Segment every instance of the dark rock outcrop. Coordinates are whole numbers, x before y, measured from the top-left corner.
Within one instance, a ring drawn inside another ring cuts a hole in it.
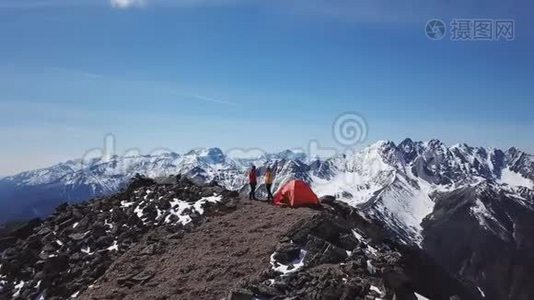
[[[200,221],[202,214],[231,209],[233,200],[238,195],[215,185],[207,186],[197,186],[185,177],[175,178],[171,184],[158,184],[153,180],[137,175],[125,191],[114,196],[97,199],[75,205],[63,204],[58,206],[54,214],[41,222],[36,220],[14,230],[1,240],[0,246],[3,250],[0,260],[0,299],[36,299],[43,295],[48,299],[60,298],[64,299],[83,291],[105,272],[114,260],[131,248],[148,232],[153,228],[162,227],[171,240],[178,237]],[[166,242],[159,237],[152,240],[148,237],[148,246],[142,250],[141,255],[157,255],[165,246]],[[142,283],[149,279],[152,275],[138,272],[120,280],[126,285],[133,285]]]
[[[462,299],[482,299],[475,287],[452,276],[419,249],[393,242],[375,225],[364,219],[352,208],[342,203],[334,201],[320,214],[298,223],[290,229],[282,239],[271,259],[271,269],[265,271],[254,280],[245,283],[230,294],[230,298],[241,299],[303,299],[416,299],[416,293],[431,299],[451,299],[455,297]]]
[[[526,199],[532,199],[532,193],[521,198],[502,191],[489,184],[481,184],[473,187],[468,187],[451,192],[436,195],[436,205],[431,218],[427,218],[423,224],[425,238],[422,245],[424,250],[447,270],[476,283],[488,299],[534,299],[534,287],[528,283],[534,271],[534,244],[531,239],[534,234],[534,204]]]

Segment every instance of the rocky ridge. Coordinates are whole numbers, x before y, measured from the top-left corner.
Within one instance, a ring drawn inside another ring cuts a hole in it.
[[[482,295],[470,284],[462,282],[450,275],[435,263],[432,259],[416,248],[405,246],[392,241],[380,227],[361,217],[357,211],[343,203],[323,198],[325,210],[311,218],[300,221],[284,234],[271,257],[271,266],[257,277],[249,281],[242,282],[240,287],[230,292],[229,299],[412,299],[482,299]]]
[[[64,299],[76,295],[90,285],[104,273],[114,260],[121,256],[140,241],[146,233],[156,228],[163,228],[167,232],[166,239],[176,238],[197,224],[204,214],[226,209],[237,195],[218,186],[197,186],[184,177],[174,177],[162,185],[148,178],[137,177],[124,192],[108,197],[73,205],[64,204],[59,206],[53,215],[41,222],[33,221],[3,239],[0,244],[3,251],[0,262],[0,295],[7,299]],[[167,242],[163,239],[149,246],[145,251],[149,254],[155,253]],[[141,273],[128,280],[139,283],[146,279]]]
[[[236,194],[214,184],[200,186],[183,177],[172,177],[160,182],[138,176],[125,191],[113,196],[75,205],[61,205],[53,216],[41,222],[31,222],[2,240],[1,277],[1,299],[8,299],[128,299],[145,298],[170,299],[209,299],[225,297],[231,299],[349,299],[393,298],[410,299],[423,296],[433,299],[446,299],[455,295],[463,299],[479,299],[479,295],[472,286],[451,276],[418,249],[398,244],[377,225],[360,216],[357,210],[331,197],[322,198],[323,206],[315,209],[305,208],[294,209],[274,207],[264,203],[238,199]]]

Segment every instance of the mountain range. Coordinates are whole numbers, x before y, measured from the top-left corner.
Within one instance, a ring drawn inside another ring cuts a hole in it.
[[[527,299],[534,296],[533,288],[526,283],[534,270],[534,156],[513,148],[506,150],[470,146],[465,144],[447,146],[438,140],[422,142],[407,139],[398,144],[388,141],[380,141],[360,150],[324,159],[310,159],[303,154],[287,150],[279,153],[262,155],[256,158],[241,159],[228,157],[219,148],[197,149],[183,154],[171,153],[151,156],[115,157],[109,159],[73,160],[44,169],[26,172],[0,179],[0,218],[2,222],[46,216],[61,202],[76,202],[112,194],[125,187],[128,181],[137,174],[154,178],[182,174],[197,183],[216,183],[227,189],[246,193],[246,170],[254,163],[261,177],[266,166],[272,166],[276,175],[274,185],[275,190],[291,179],[301,179],[309,183],[319,196],[331,195],[357,209],[360,214],[367,219],[380,224],[399,242],[421,248],[451,273],[476,283],[481,293],[493,299]],[[264,187],[260,184],[258,192],[264,196]]]
[[[310,183],[318,195],[333,195],[350,204],[380,214],[389,213],[393,226],[400,226],[399,230],[408,234],[407,240],[419,239],[420,225],[423,218],[432,212],[434,204],[430,194],[452,191],[463,187],[472,186],[485,182],[508,192],[521,194],[534,188],[534,160],[533,156],[513,148],[506,151],[476,147],[460,144],[448,147],[439,141],[417,142],[407,139],[397,145],[388,141],[380,141],[360,151],[338,155],[328,159],[310,159],[303,153],[289,150],[248,159],[227,157],[220,148],[195,149],[183,154],[167,153],[156,155],[122,157],[115,156],[108,159],[72,160],[47,168],[29,171],[0,179],[0,222],[46,216],[59,204],[66,201],[77,202],[118,192],[133,177],[138,174],[153,178],[181,174],[199,183],[215,182],[230,190],[239,190],[245,187],[247,169],[253,164],[257,166],[261,176],[266,166],[271,166],[276,174],[274,189],[291,179],[301,179]],[[264,193],[260,185],[259,194]],[[409,198],[413,201],[402,201]]]

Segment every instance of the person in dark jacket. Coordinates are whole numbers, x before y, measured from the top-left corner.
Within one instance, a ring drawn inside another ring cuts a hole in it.
[[[248,175],[249,179],[250,191],[249,196],[249,200],[257,200],[255,194],[256,187],[257,183],[257,173],[256,168],[253,164],[251,168],[249,171]]]

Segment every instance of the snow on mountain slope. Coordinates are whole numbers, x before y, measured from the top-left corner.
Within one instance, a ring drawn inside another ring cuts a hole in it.
[[[96,159],[85,162],[73,160],[49,168],[26,172],[0,180],[0,204],[15,199],[28,199],[22,209],[33,212],[40,203],[48,203],[51,208],[63,200],[78,201],[115,192],[121,188],[137,173],[150,177],[161,177],[176,174],[182,174],[199,183],[215,181],[229,190],[242,190],[246,185],[246,172],[252,163],[258,167],[259,182],[263,183],[263,176],[266,166],[271,166],[276,174],[273,191],[291,179],[301,179],[310,183],[318,195],[333,195],[353,206],[360,207],[363,214],[383,218],[393,231],[400,234],[404,239],[418,242],[421,238],[421,222],[433,209],[433,193],[446,192],[486,181],[504,187],[516,187],[505,189],[510,193],[518,193],[518,188],[533,189],[534,161],[531,156],[513,148],[504,152],[497,149],[488,149],[460,144],[448,147],[438,140],[417,142],[407,139],[397,145],[389,141],[380,141],[367,147],[360,151],[343,154],[325,160],[317,159],[309,161],[303,153],[288,150],[272,154],[263,154],[255,158],[230,158],[218,148],[196,149],[183,154],[169,153],[149,156],[113,157],[108,160]],[[257,189],[261,197],[266,192],[261,184]],[[5,210],[7,214],[14,214],[11,206]],[[47,214],[47,209],[38,209],[39,214]],[[1,215],[0,219],[4,220],[10,215]]]
[[[369,216],[380,220],[389,227],[389,229],[395,232],[399,239],[407,243],[415,243],[419,244],[423,238],[421,234],[422,230],[421,223],[425,217],[433,212],[434,203],[426,190],[420,189],[416,182],[410,180],[401,174],[395,177],[392,183],[388,185],[373,196],[370,201],[361,205],[362,210]]]
[[[345,173],[340,173],[329,179],[323,179],[319,177],[313,177],[313,189],[316,194],[321,196],[332,195],[341,200],[353,206],[366,202],[379,190],[383,187],[379,182],[370,181],[369,178],[355,172],[343,172]]]
[[[312,182],[313,188],[318,195],[333,195],[353,206],[369,201],[373,194],[392,182],[395,176],[395,167],[389,164],[385,159],[388,143],[386,142],[379,142],[366,148],[360,152],[355,153],[350,156],[342,156],[333,158],[328,161],[328,166],[330,166],[330,176],[315,175]]]
[[[12,181],[19,185],[35,185],[51,183],[61,179],[65,174],[76,172],[82,169],[83,165],[81,160],[73,160],[58,164],[49,168],[45,168],[31,171],[24,172],[14,176],[9,176],[2,179],[5,181]]]
[[[534,155],[528,154],[523,152],[519,150],[514,147],[505,152],[507,164],[511,170],[522,175],[524,177],[534,180]]]
[[[98,158],[85,161],[79,160],[68,161],[48,168],[24,172],[17,175],[4,178],[0,180],[0,222],[18,219],[25,219],[37,216],[44,216],[52,212],[55,206],[64,201],[77,202],[99,196],[108,195],[116,192],[125,186],[128,181],[137,174],[143,175],[154,178],[178,174],[182,174],[199,183],[215,181],[227,188],[233,190],[238,190],[244,186],[246,182],[245,172],[249,165],[226,156],[219,148],[208,148],[206,149],[194,149],[182,155],[174,153],[166,153],[158,155],[147,155],[120,157],[116,155],[108,159]],[[277,154],[271,154],[263,156],[262,161],[280,165],[281,174],[285,172],[298,176],[300,167],[309,167],[299,160],[293,160],[287,158],[300,158],[305,160],[301,153],[295,153],[288,150]],[[288,166],[282,165],[279,161],[284,161]]]
[[[409,243],[420,243],[423,238],[421,224],[425,217],[430,216],[434,208],[433,194],[438,193],[447,193],[463,187],[468,187],[484,182],[489,182],[504,191],[514,194],[518,192],[509,186],[522,187],[532,190],[532,181],[526,177],[509,169],[511,165],[524,172],[531,169],[532,163],[529,156],[514,149],[504,152],[497,149],[476,148],[463,144],[448,147],[438,140],[431,140],[427,142],[416,142],[406,139],[397,146],[391,142],[380,141],[359,152],[343,157],[335,157],[319,165],[324,169],[312,181],[313,188],[320,195],[330,194],[354,206],[359,207],[362,214],[382,221],[399,238]],[[326,174],[322,179],[320,174]],[[506,159],[513,156],[513,160]],[[325,170],[327,165],[330,170]]]

